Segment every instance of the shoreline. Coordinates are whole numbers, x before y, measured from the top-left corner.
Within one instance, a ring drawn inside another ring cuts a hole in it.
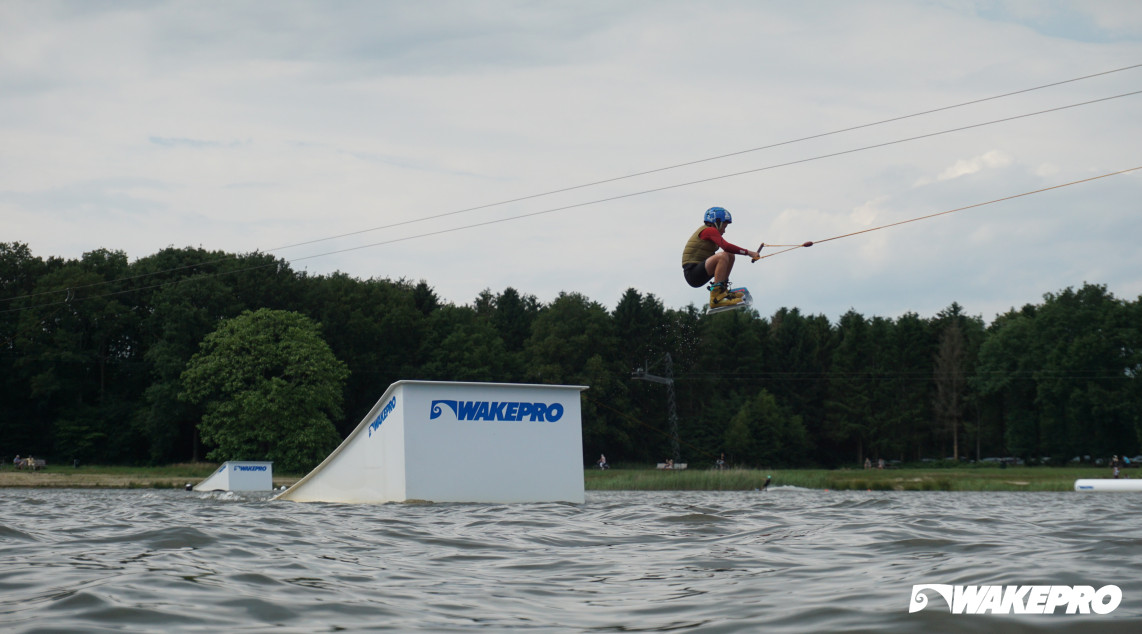
[[[1054,467],[1028,467],[894,468],[888,469],[805,469],[783,470],[729,469],[690,469],[677,471],[638,469],[587,470],[585,474],[587,490],[672,490],[685,491],[708,490],[761,490],[771,475],[770,488],[792,486],[811,490],[834,491],[1023,491],[1046,492],[1074,491],[1074,481],[1080,479],[1110,479],[1107,468],[1082,466]]]
[[[76,488],[99,489],[182,489],[188,484],[194,485],[202,481],[205,477],[104,473],[65,473],[46,471],[29,472],[25,471],[2,471],[0,475],[0,489],[9,488]],[[275,488],[282,486],[291,486],[301,478],[292,477],[274,477],[272,481]]]
[[[769,474],[773,477],[770,487],[792,486],[813,490],[924,491],[1072,491],[1076,479],[1111,479],[1102,467],[1014,467],[1007,469],[990,468],[855,470],[774,470],[730,469],[722,471],[699,469],[676,471],[641,469],[584,470],[585,489],[589,491],[619,490],[640,491],[744,491],[760,490]],[[50,468],[38,471],[0,470],[0,488],[177,489],[197,484],[213,473],[213,467],[196,465],[192,468],[81,467],[77,472],[67,468]],[[273,487],[291,486],[302,478],[296,475],[273,476]]]

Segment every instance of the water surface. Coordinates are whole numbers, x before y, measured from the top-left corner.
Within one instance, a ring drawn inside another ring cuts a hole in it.
[[[1142,496],[1125,494],[1041,493],[833,492],[779,488],[765,492],[588,492],[586,504],[428,504],[348,505],[271,502],[268,494],[198,493],[181,491],[0,489],[0,622],[8,632],[113,631],[382,631],[765,632],[1142,631]],[[923,612],[907,612],[913,584],[1120,586],[1123,603],[1110,615],[952,615],[938,597]]]

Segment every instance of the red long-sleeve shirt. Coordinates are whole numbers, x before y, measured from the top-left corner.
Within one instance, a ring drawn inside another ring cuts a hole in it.
[[[748,255],[748,250],[730,243],[724,239],[720,231],[714,227],[706,227],[699,235],[700,239],[711,241],[725,251],[739,255]]]

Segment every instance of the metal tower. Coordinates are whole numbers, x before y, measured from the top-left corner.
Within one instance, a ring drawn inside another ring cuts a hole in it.
[[[672,361],[670,354],[666,352],[661,360],[664,366],[665,376],[660,376],[649,374],[646,368],[639,368],[632,374],[632,378],[667,385],[669,415],[669,424],[672,454],[672,458],[675,464],[680,463],[680,444],[674,385]]]

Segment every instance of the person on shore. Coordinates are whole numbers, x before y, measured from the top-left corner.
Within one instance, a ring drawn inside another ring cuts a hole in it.
[[[602,471],[609,468],[607,461],[604,454],[601,454],[597,462],[598,466]]]
[[[761,257],[758,253],[729,243],[722,237],[732,220],[731,214],[723,207],[711,207],[705,213],[702,227],[695,231],[686,242],[682,256],[682,266],[685,279],[691,287],[698,288],[713,279],[713,284],[709,285],[710,294],[709,307],[715,308],[735,305],[743,301],[743,295],[739,293],[730,293],[729,276],[737,255],[747,255],[754,259]]]
[[[20,455],[17,454],[13,461],[14,468],[18,470],[23,467],[23,461]]]

